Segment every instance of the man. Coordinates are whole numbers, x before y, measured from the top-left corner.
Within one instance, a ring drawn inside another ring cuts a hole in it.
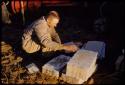
[[[24,30],[24,33],[22,39],[22,48],[28,53],[32,53],[36,52],[40,50],[44,53],[44,52],[48,52],[60,50],[63,50],[67,52],[74,52],[78,50],[78,47],[74,45],[66,45],[62,44],[60,39],[58,35],[55,30],[55,26],[56,27],[58,23],[60,18],[57,12],[55,11],[50,11],[48,14],[48,15],[42,17],[34,22],[29,26],[28,27],[28,28]]]

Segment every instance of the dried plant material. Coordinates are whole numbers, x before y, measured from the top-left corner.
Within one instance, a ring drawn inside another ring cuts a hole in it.
[[[4,64],[9,63],[9,60],[5,60],[1,61],[1,64]]]
[[[11,49],[12,51],[12,47],[8,44],[3,43],[5,44],[1,46],[1,52],[4,53],[8,53]]]
[[[23,84],[24,82],[24,80],[22,79],[18,80],[17,79],[16,84]]]

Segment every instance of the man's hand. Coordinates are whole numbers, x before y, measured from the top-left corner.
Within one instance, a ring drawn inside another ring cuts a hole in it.
[[[64,45],[64,49],[67,53],[72,52],[76,52],[79,48],[75,45]]]

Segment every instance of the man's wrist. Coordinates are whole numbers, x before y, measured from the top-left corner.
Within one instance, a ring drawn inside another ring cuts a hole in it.
[[[62,50],[66,50],[67,48],[68,47],[63,44],[62,46]]]

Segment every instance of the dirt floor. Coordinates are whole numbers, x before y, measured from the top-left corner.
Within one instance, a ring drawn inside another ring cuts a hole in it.
[[[107,23],[106,26],[107,26],[105,31],[101,33],[95,32],[92,25],[94,15],[91,15],[91,13],[89,13],[88,18],[84,17],[80,18],[82,16],[76,15],[69,16],[68,14],[71,14],[66,12],[69,9],[67,9],[64,14],[60,16],[63,17],[63,18],[59,24],[57,30],[59,34],[62,41],[62,42],[77,41],[82,42],[83,44],[88,41],[93,40],[102,41],[106,43],[106,53],[105,59],[100,61],[100,60],[97,61],[98,65],[98,67],[96,71],[87,82],[83,83],[84,84],[120,84],[124,83],[124,75],[123,77],[124,69],[124,60],[121,64],[118,70],[115,69],[115,63],[118,57],[118,56],[122,55],[122,49],[124,49],[123,30],[122,26],[121,25],[117,20],[117,18],[115,22],[113,15],[112,18],[108,18],[111,23]],[[36,84],[34,83],[41,84],[65,84],[67,83],[63,81],[61,77],[58,79],[46,75],[41,73],[42,67],[46,62],[53,58],[54,57],[44,57],[39,53],[29,54],[24,52],[21,48],[21,38],[23,31],[24,28],[25,30],[26,25],[24,26],[17,22],[15,22],[9,25],[5,24],[4,24],[2,28],[1,27],[2,31],[1,50],[1,62],[2,66],[1,75],[1,80],[3,84]],[[32,62],[36,64],[40,70],[40,72],[33,74],[29,74],[25,66],[31,63],[33,63]],[[32,22],[32,20],[28,20],[26,24],[28,24]],[[121,26],[121,28],[121,29],[117,27]],[[75,9],[79,8],[75,7]],[[59,10],[60,8],[56,9]],[[66,8],[62,9],[63,10]],[[86,15],[88,14],[83,14]]]

